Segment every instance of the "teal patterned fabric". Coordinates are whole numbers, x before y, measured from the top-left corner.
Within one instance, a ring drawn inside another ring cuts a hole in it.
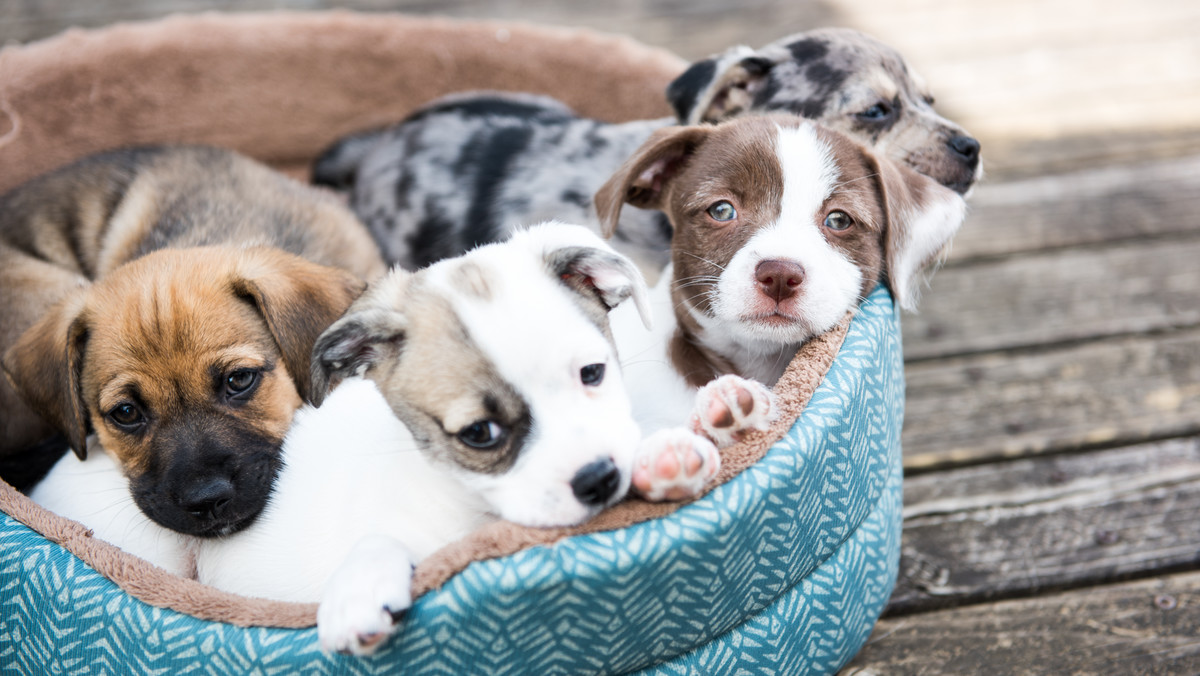
[[[4,515],[0,521],[0,668],[4,673],[331,674],[420,673],[446,674],[719,673],[775,674],[834,673],[863,645],[891,592],[898,568],[901,503],[900,434],[904,389],[898,319],[886,290],[878,289],[864,302],[830,371],[792,430],[753,467],[670,517],[611,532],[576,537],[500,559],[474,563],[440,589],[420,598],[406,617],[402,631],[370,659],[323,655],[317,647],[315,629],[238,628],[152,607],[128,595],[66,551]]]

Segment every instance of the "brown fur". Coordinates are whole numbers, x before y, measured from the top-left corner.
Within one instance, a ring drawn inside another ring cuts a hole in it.
[[[796,116],[764,115],[714,126],[676,127],[660,130],[598,191],[595,201],[608,237],[615,229],[623,203],[665,211],[674,229],[671,254],[674,279],[671,291],[679,326],[668,350],[675,369],[696,388],[727,372],[742,375],[733,363],[700,343],[700,326],[687,308],[712,316],[716,277],[759,228],[779,219],[783,171],[775,151],[776,128],[808,124]],[[817,127],[818,136],[831,148],[839,173],[839,185],[812,218],[828,242],[852,260],[864,275],[860,295],[865,297],[879,280],[887,278],[908,236],[906,221],[917,210],[933,181],[878,157],[841,134]],[[820,226],[826,215],[837,209],[851,216],[855,225],[840,233]],[[721,200],[729,201],[738,213],[734,222],[720,223],[707,214],[707,208]]]
[[[8,381],[0,385],[0,403],[9,412],[0,431],[0,456],[23,454],[57,431],[81,457],[86,453],[86,437],[93,430],[133,478],[142,476],[152,464],[167,462],[176,442],[165,432],[138,439],[114,434],[105,417],[122,397],[136,391],[142,407],[167,420],[184,411],[198,412],[214,389],[213,368],[229,374],[241,358],[262,369],[263,381],[286,383],[287,393],[266,385],[237,415],[245,430],[224,430],[224,447],[234,444],[233,434],[250,435],[277,449],[295,408],[310,394],[310,354],[313,341],[361,291],[364,279],[381,275],[385,265],[365,229],[333,199],[233,153],[211,148],[137,148],[89,158],[33,181],[0,198],[0,297],[6,302],[0,338]],[[221,424],[195,422],[206,430],[220,431]]]
[[[139,508],[164,526],[204,536],[248,523],[263,505],[277,466],[278,449],[309,384],[311,345],[361,291],[362,285],[350,274],[315,264],[273,248],[203,247],[155,251],[120,267],[90,286],[79,289],[55,306],[6,353],[5,365],[12,382],[36,409],[48,412],[74,448],[84,450],[90,432],[121,463]],[[173,501],[205,476],[205,468],[215,461],[228,473],[236,492],[217,526],[188,518]],[[239,371],[254,371],[257,379],[245,398],[228,396],[224,381]],[[133,431],[123,428],[112,412],[127,404],[140,411],[146,422]]]
[[[395,269],[360,298],[318,342],[313,353],[323,355],[324,369],[314,364],[314,380],[327,390],[333,378],[340,378],[365,368],[365,375],[375,381],[385,398],[423,446],[447,461],[479,473],[501,473],[512,466],[530,425],[530,413],[524,400],[499,376],[487,357],[478,350],[447,299],[429,286],[422,274]],[[459,432],[478,421],[494,419],[512,431],[502,446],[486,450],[473,449],[455,438]],[[457,267],[452,277],[457,285],[465,273],[493,276],[485,267],[469,261]]]

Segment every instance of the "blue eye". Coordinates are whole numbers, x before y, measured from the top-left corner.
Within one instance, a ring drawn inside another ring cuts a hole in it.
[[[715,220],[719,222],[727,222],[732,220],[737,217],[737,211],[730,202],[722,200],[714,204],[708,208],[707,213]]]
[[[850,228],[854,223],[853,219],[845,212],[838,210],[830,212],[825,218],[824,223],[825,227],[837,232],[841,232]]]
[[[891,108],[886,102],[878,102],[857,115],[861,118],[869,120],[881,120],[887,117],[891,112]]]

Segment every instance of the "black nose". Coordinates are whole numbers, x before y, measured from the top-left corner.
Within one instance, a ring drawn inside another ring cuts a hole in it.
[[[607,458],[589,464],[580,469],[570,482],[574,494],[580,502],[586,505],[601,505],[608,501],[618,489],[620,482],[620,473],[612,460]]]
[[[949,146],[963,161],[973,165],[979,160],[980,144],[976,139],[968,136],[955,136],[947,142]]]
[[[234,497],[234,487],[231,481],[225,477],[205,477],[194,482],[180,495],[179,504],[182,509],[197,518],[220,518]]]

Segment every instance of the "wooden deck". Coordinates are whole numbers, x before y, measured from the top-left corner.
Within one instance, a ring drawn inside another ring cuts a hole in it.
[[[981,138],[988,175],[971,200],[972,212],[947,265],[935,278],[919,315],[905,317],[908,399],[905,434],[906,500],[901,577],[885,618],[846,674],[1200,673],[1200,36],[1200,4],[1192,0],[980,0],[966,4],[911,0],[748,1],[490,2],[483,0],[243,1],[0,1],[0,39],[30,40],[70,25],[100,25],[116,19],[207,9],[341,6],[581,25],[627,34],[694,59],[739,41],[755,46],[822,23],[848,25],[869,31],[903,51],[936,91],[941,109]]]

